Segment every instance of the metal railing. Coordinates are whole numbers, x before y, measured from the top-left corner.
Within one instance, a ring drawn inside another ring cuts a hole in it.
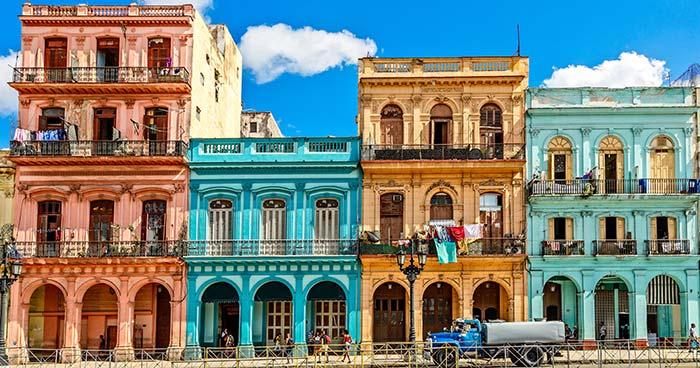
[[[23,258],[100,258],[129,257],[181,257],[186,249],[185,241],[16,241],[13,245],[16,252]]]
[[[551,255],[562,256],[568,256],[585,255],[585,248],[583,240],[544,240],[541,242],[542,250],[542,255],[547,256]]]
[[[645,243],[648,255],[686,255],[690,254],[690,240],[686,239],[662,239],[658,240],[646,240]]]
[[[13,83],[20,83],[105,83],[109,84],[118,83],[136,83],[140,84],[157,83],[189,83],[190,73],[185,67],[74,67],[54,68],[32,67],[16,67],[13,73]]]
[[[237,367],[318,367],[322,366],[345,367],[403,368],[424,367],[454,368],[459,367],[600,367],[604,366],[625,367],[639,366],[652,367],[700,367],[700,353],[697,348],[690,345],[688,337],[679,337],[642,343],[632,340],[569,341],[557,344],[512,344],[459,347],[451,345],[426,342],[409,343],[405,342],[313,345],[300,343],[290,346],[243,346],[224,348],[186,347],[179,356],[175,354],[155,354],[137,349],[126,354],[118,350],[78,350],[77,358],[69,363],[70,355],[64,355],[61,350],[7,348],[12,367],[120,367],[139,366],[171,368]],[[137,365],[128,365],[133,361]]]
[[[637,241],[632,239],[614,240],[616,239],[605,239],[601,240],[597,240],[593,241],[593,255],[637,255]]]
[[[530,183],[529,188],[530,195],[579,195],[583,196],[613,194],[700,194],[700,186],[697,179],[686,178],[682,179],[648,179],[583,179],[561,180],[536,180]]]
[[[159,141],[139,140],[129,141],[125,140],[107,141],[79,141],[62,140],[58,141],[26,141],[22,142],[14,141],[10,142],[10,156],[65,156],[84,157],[107,156],[117,156],[121,157],[130,156],[149,156],[153,157],[162,156],[184,156],[187,152],[187,144],[182,141]]]
[[[258,239],[250,240],[198,240],[188,241],[187,256],[256,256],[260,255],[279,256],[303,256],[326,255],[356,255],[358,251],[358,244],[356,240],[350,239],[317,240],[309,239],[300,240],[296,239],[263,240]]]
[[[362,160],[521,160],[525,159],[525,154],[524,145],[520,144],[480,144],[464,144],[460,145],[446,144],[435,144],[405,145],[400,144],[362,145]]]
[[[522,255],[526,254],[526,241],[524,238],[510,237],[504,237],[500,238],[483,238],[459,244],[457,251],[459,256],[479,256],[483,255],[487,256],[494,255]],[[360,254],[365,255],[379,255],[394,254],[399,250],[397,246],[386,244],[362,244],[360,248]],[[423,245],[424,249],[428,254],[433,255],[437,254],[437,249],[432,242],[429,244]]]
[[[185,6],[179,5],[137,5],[136,3],[126,6],[115,6],[103,5],[91,6],[84,4],[76,6],[33,5],[27,2],[23,8],[22,15],[27,16],[54,17],[124,17],[131,16],[174,17],[181,17],[187,15],[191,15],[186,10]]]

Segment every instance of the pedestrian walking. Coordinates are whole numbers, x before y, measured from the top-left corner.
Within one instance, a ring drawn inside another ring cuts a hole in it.
[[[285,355],[287,359],[287,363],[290,363],[294,346],[294,341],[292,338],[290,333],[286,333],[285,346]]]
[[[689,351],[692,352],[698,349],[698,339],[697,334],[696,327],[695,323],[691,323],[689,330],[689,342],[688,340],[689,346]]]
[[[341,362],[345,362],[346,357],[347,358],[347,362],[351,364],[351,360],[349,355],[352,343],[352,339],[350,335],[348,330],[346,328],[343,333],[343,354]]]
[[[226,344],[227,338],[229,334],[227,330],[227,328],[224,328],[221,333],[220,336],[220,341],[219,346],[222,347],[226,347]]]
[[[331,338],[325,332],[325,330],[321,330],[319,334],[319,338],[320,344],[319,353],[317,357],[317,363],[321,363],[320,358],[321,360],[321,356],[325,356],[327,364],[329,361],[329,356],[328,352],[329,348],[329,344],[331,343]]]
[[[605,340],[607,335],[607,329],[604,323],[605,322],[600,322],[599,331],[599,340]]]

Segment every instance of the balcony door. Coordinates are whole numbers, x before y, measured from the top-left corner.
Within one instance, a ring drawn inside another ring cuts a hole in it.
[[[119,79],[119,38],[100,38],[97,40],[96,59],[97,70],[96,75],[98,82],[117,82]]]
[[[93,137],[93,153],[99,155],[112,155],[114,152],[115,143],[112,141],[116,138],[115,134],[116,108],[99,108],[94,110]]]
[[[114,202],[110,200],[97,200],[90,202],[90,225],[89,240],[92,242],[109,242],[112,238],[112,232],[111,228],[114,221]]]
[[[157,37],[148,39],[148,65],[149,69],[155,69],[156,73],[160,68],[168,68],[172,66],[171,55],[170,56],[171,48],[171,41],[169,38]]]
[[[383,243],[388,244],[403,237],[403,218],[404,206],[403,195],[398,193],[387,193],[380,196],[380,238]]]
[[[45,41],[45,47],[44,64],[46,76],[46,81],[53,82],[68,82],[67,59],[67,38],[47,38]]]
[[[315,238],[314,245],[314,254],[335,254],[338,252],[339,226],[339,202],[335,199],[321,199],[316,201],[314,229],[314,234]]]
[[[502,201],[502,195],[497,193],[486,193],[480,196],[480,222],[483,226],[483,238],[503,238],[503,224]]]
[[[432,122],[431,139],[433,145],[446,145],[452,143],[452,111],[450,107],[444,104],[437,104],[431,110],[431,124]]]
[[[381,112],[380,124],[381,136],[381,144],[386,145],[403,145],[403,113],[400,107],[392,104],[384,107]]]
[[[38,203],[37,220],[37,232],[36,236],[37,242],[37,255],[41,257],[43,256],[54,257],[60,255],[60,246],[56,242],[61,241],[61,229],[62,207],[62,203],[58,201],[43,201]]]
[[[146,109],[144,120],[144,140],[148,141],[149,155],[164,155],[167,153],[168,127],[168,108],[155,107]]]
[[[605,193],[622,193],[624,188],[622,181],[624,177],[624,161],[623,146],[618,138],[611,136],[606,136],[601,142],[599,148],[599,165],[601,166]]]
[[[677,239],[677,230],[676,219],[672,217],[661,216],[650,218],[650,240],[656,240]]]
[[[278,199],[271,199],[263,201],[260,241],[260,254],[275,255],[282,255],[286,253],[286,245],[284,240],[287,238],[286,219],[286,201]]]
[[[166,200],[148,200],[143,202],[142,213],[142,219],[141,236],[142,240],[149,242],[157,242],[165,240],[165,221],[167,205]]]
[[[480,123],[479,127],[481,148],[484,156],[488,158],[494,158],[503,159],[503,145],[504,139],[503,135],[502,112],[499,106],[492,104],[485,104],[480,110]]]

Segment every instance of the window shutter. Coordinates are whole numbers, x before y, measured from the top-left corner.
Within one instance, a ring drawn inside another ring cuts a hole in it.
[[[669,239],[676,239],[677,237],[677,228],[676,219],[673,217],[668,217],[668,229]]]
[[[618,217],[616,218],[617,228],[617,232],[616,230],[617,238],[618,240],[625,239],[625,219],[622,217]]]
[[[605,238],[605,234],[606,230],[605,227],[605,219],[604,217],[600,217],[599,220],[599,239],[604,240]]]
[[[554,220],[554,218],[549,218],[548,221],[548,239],[553,240],[555,239]]]
[[[47,117],[45,116],[40,116],[39,119],[39,130],[47,130]]]
[[[573,218],[567,218],[565,219],[566,229],[566,240],[572,240],[574,239],[573,232],[573,225],[574,221]]]
[[[573,173],[572,156],[572,152],[567,152],[566,155],[566,179],[569,180],[573,180]]]
[[[617,167],[617,179],[624,179],[624,155],[622,151],[621,151],[616,154]]]
[[[649,233],[649,239],[652,240],[656,240],[657,232],[656,233],[657,225],[657,219],[656,217],[652,217],[649,222],[650,226]]]
[[[554,179],[554,154],[550,152],[548,155],[548,160],[547,179],[552,180]]]

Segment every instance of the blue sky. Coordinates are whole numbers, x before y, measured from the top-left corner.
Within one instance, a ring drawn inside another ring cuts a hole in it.
[[[374,41],[377,56],[423,56],[512,55],[516,47],[515,27],[519,22],[521,30],[522,54],[530,57],[530,86],[539,86],[552,75],[553,67],[562,68],[572,64],[594,66],[608,60],[617,60],[622,52],[634,52],[666,63],[644,62],[645,57],[619,62],[602,74],[600,85],[660,84],[657,73],[661,67],[669,70],[673,80],[692,63],[700,61],[700,7],[697,0],[579,1],[437,1],[369,2],[365,3],[310,0],[300,1],[194,0],[205,5],[205,13],[213,23],[226,23],[238,44],[249,27],[282,23],[290,26],[292,38],[295,30],[306,26],[329,32],[349,31],[358,38],[354,44]],[[285,135],[356,135],[354,120],[357,107],[357,84],[356,67],[340,61],[341,65],[310,76],[287,72],[269,82],[260,84],[251,69],[244,69],[243,95],[245,108],[272,111]],[[1,55],[7,55],[9,49],[18,50],[20,43],[18,18],[23,0],[4,0],[5,10],[0,16],[5,36],[0,39]],[[0,146],[7,146],[12,110],[0,101],[1,120],[6,128],[0,130]],[[586,84],[571,75],[587,75],[575,72],[561,75],[557,83],[569,85]],[[131,1],[88,1],[89,4],[126,4]],[[81,1],[33,1],[54,4],[76,4]],[[331,52],[340,45],[329,37],[328,47]],[[256,57],[257,48],[253,45],[247,48]],[[256,66],[263,69],[265,61],[263,57]],[[297,61],[297,66],[306,64],[308,58]],[[342,60],[353,60],[349,55],[341,55]],[[615,84],[609,80],[624,77]],[[2,69],[11,61],[4,59]],[[1,93],[0,99],[7,98],[7,93]],[[280,57],[287,57],[284,51],[280,51]]]

